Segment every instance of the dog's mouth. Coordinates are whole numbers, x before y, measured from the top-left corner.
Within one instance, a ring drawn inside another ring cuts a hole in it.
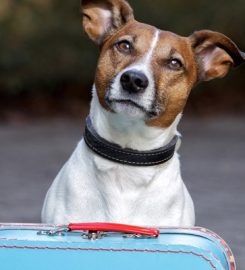
[[[117,75],[110,83],[106,90],[104,99],[108,107],[112,112],[125,115],[129,117],[134,118],[146,120],[150,120],[156,118],[161,114],[163,106],[162,106],[160,101],[158,101],[157,95],[157,91],[154,89],[152,89],[150,94],[146,92],[134,93],[128,93],[122,89],[120,82],[118,82],[119,75]]]
[[[130,111],[132,114],[135,110],[139,111],[144,114],[146,119],[154,118],[158,116],[158,111],[154,108],[151,110],[146,109],[145,107],[134,101],[130,99],[118,99],[106,97],[105,99],[107,104],[114,112],[118,112],[118,110],[123,111]]]

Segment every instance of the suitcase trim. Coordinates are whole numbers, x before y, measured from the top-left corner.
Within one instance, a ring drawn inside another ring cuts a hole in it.
[[[12,246],[2,245],[4,246],[0,246],[0,249],[29,249],[34,250],[32,249],[39,250],[51,250],[78,251],[82,251],[111,252],[135,252],[156,253],[160,253],[181,254],[190,254],[194,256],[199,257],[206,261],[215,270],[217,270],[217,267],[213,264],[211,260],[202,254],[195,252],[191,251],[175,250],[177,251],[165,250],[137,249],[125,249],[105,248],[72,248],[58,247],[38,246]]]
[[[186,231],[191,230],[193,230],[201,233],[200,234],[200,235],[204,235],[202,234],[204,233],[210,236],[210,238],[215,238],[221,245],[224,249],[225,251],[225,255],[227,259],[227,261],[229,265],[230,270],[236,270],[236,266],[235,259],[233,253],[231,249],[224,239],[219,236],[219,235],[212,231],[206,228],[200,227],[196,227],[192,228],[184,228],[182,229]]]

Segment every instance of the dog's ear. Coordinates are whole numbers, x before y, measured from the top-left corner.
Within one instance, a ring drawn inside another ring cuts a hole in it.
[[[106,36],[111,34],[119,29],[129,21],[134,19],[133,11],[129,4],[124,0],[82,0],[81,3],[82,7],[83,19],[83,26],[85,31],[92,40],[99,44],[101,44]]]
[[[224,77],[232,66],[235,67],[245,62],[245,53],[241,52],[233,41],[224,35],[220,33],[207,30],[203,30],[195,32],[189,37],[191,42],[192,47],[195,54],[198,66],[199,74],[199,81],[207,81],[216,78],[220,78]]]

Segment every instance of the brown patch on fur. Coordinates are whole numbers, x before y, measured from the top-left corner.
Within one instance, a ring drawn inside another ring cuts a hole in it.
[[[162,31],[160,35],[160,39],[153,58],[152,61],[152,68],[154,71],[154,76],[157,94],[160,105],[164,109],[158,118],[148,121],[147,124],[151,126],[166,128],[171,125],[179,113],[183,111],[185,105],[190,92],[197,79],[197,72],[194,57],[191,46],[187,38],[182,37],[169,32]],[[182,59],[185,68],[178,70],[171,70],[167,65],[168,60],[175,57]]]

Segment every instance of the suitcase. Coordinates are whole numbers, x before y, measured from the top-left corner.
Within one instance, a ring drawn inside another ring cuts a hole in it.
[[[222,239],[212,232],[203,228],[162,228],[158,229],[144,228],[133,226],[116,224],[99,223],[87,224],[71,224],[68,226],[59,226],[40,224],[0,224],[0,270],[27,270],[31,269],[40,270],[65,270],[69,269],[74,270],[111,270],[138,270],[151,269],[156,270],[160,269],[175,270],[235,270],[235,265],[234,258],[231,251],[227,245]]]

